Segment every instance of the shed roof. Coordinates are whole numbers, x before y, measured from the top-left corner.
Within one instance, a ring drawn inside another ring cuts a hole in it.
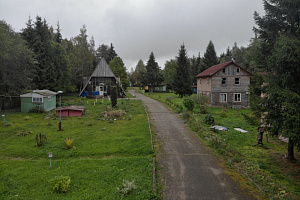
[[[228,66],[228,65],[232,64],[236,66],[241,68],[241,67],[236,64],[232,61],[227,62],[216,65],[212,66],[199,74],[196,76],[197,78],[202,77],[212,76],[213,75],[219,71],[223,68]],[[246,70],[242,68],[245,71],[251,75],[252,75],[251,73]]]
[[[86,106],[82,106],[70,105],[72,106],[68,106],[56,109],[57,111],[62,110],[71,110],[84,111],[85,107]]]
[[[43,89],[45,90],[34,90],[31,92],[24,94],[20,95],[20,97],[43,97],[56,95],[58,93],[49,90]]]

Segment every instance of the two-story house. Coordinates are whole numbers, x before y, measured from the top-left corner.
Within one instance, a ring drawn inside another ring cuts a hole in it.
[[[196,76],[197,80],[197,96],[206,95],[208,99],[208,103],[212,106],[220,107],[226,105],[235,108],[242,108],[250,106],[249,99],[249,93],[248,91],[250,83],[250,78],[252,74],[231,61],[220,64],[216,65],[209,68]]]

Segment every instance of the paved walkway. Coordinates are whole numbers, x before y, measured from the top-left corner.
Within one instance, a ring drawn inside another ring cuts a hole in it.
[[[206,149],[202,147],[202,143],[196,135],[187,129],[182,119],[179,118],[177,114],[170,112],[164,105],[157,101],[136,92],[136,97],[142,100],[147,107],[157,134],[157,139],[160,144],[159,152],[157,157],[159,166],[162,167],[160,175],[161,183],[164,188],[163,196],[165,200],[189,200],[193,199],[214,200],[242,200],[253,199],[253,197],[242,192],[236,184],[224,173],[224,169],[219,166],[213,155],[209,153]]]

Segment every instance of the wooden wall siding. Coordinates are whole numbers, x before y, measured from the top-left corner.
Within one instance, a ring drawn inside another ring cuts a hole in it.
[[[224,74],[222,69],[213,76],[249,76],[249,73],[248,73],[242,69],[238,67],[234,65],[227,65],[229,66],[225,67],[225,72]],[[239,68],[239,72],[237,72],[237,69]]]
[[[212,77],[212,86],[211,91],[214,92],[235,92],[233,93],[242,92],[246,92],[249,90],[250,80],[250,76],[216,76]],[[240,78],[240,85],[235,85],[235,78]],[[226,84],[222,84],[222,78],[226,78]]]
[[[221,107],[225,105],[228,105],[232,107],[241,108],[246,108],[250,106],[249,103],[249,95],[245,92],[241,92],[241,102],[235,102],[234,99],[234,93],[232,92],[226,93],[227,95],[227,102],[220,102],[220,94],[226,92],[213,92],[211,95],[212,100],[212,104],[210,105],[214,106]]]
[[[206,92],[211,92],[212,90],[212,77],[203,77],[205,78],[201,78],[201,86],[200,84],[200,80],[198,77],[197,82],[197,91]],[[207,79],[209,79],[209,84],[207,84]]]

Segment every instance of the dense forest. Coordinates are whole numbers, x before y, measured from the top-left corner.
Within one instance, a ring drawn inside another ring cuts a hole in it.
[[[56,29],[48,25],[47,20],[37,16],[34,22],[30,17],[25,28],[19,33],[15,32],[12,27],[4,21],[0,21],[0,39],[1,43],[0,50],[0,91],[1,95],[10,96],[14,96],[19,95],[29,90],[36,89],[47,89],[55,91],[61,90],[65,92],[78,92],[81,86],[83,76],[89,76],[95,68],[100,59],[104,57],[108,64],[115,59],[112,68],[114,68],[116,76],[120,76],[126,79],[126,69],[122,60],[115,51],[113,44],[107,45],[103,44],[96,48],[93,36],[88,40],[87,30],[84,24],[80,31],[80,33],[76,36],[69,39],[63,39],[58,21]]]

